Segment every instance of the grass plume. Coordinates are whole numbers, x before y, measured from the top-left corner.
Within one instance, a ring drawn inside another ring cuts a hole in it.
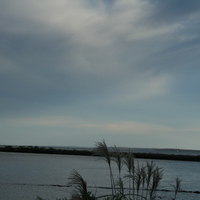
[[[115,146],[112,148],[112,152],[110,152],[106,144],[105,140],[100,141],[95,144],[95,151],[96,155],[102,156],[105,161],[109,167],[111,188],[112,194],[108,195],[98,196],[100,197],[94,195],[88,190],[87,183],[79,173],[75,170],[72,171],[68,179],[70,185],[74,186],[74,192],[70,200],[98,200],[96,199],[105,200],[154,200],[158,199],[157,192],[162,180],[163,176],[163,170],[157,166],[153,161],[141,165],[139,161],[135,162],[135,158],[132,152],[122,153],[120,149]],[[173,186],[174,188],[174,194],[173,199],[176,200],[177,194],[180,190],[181,180],[177,177]],[[117,179],[114,179],[112,168],[112,162],[116,163],[118,170],[118,175]],[[125,167],[128,173],[123,176],[121,174],[122,170]],[[43,200],[41,197],[37,197],[38,200]],[[64,199],[55,199],[58,200],[66,200]],[[128,183],[128,186],[124,185]]]
[[[115,186],[114,181],[114,179],[111,166],[111,155],[109,151],[106,142],[105,144],[105,140],[101,141],[103,142],[97,142],[95,146],[96,146],[95,151],[97,155],[99,155],[103,156],[104,159],[107,163],[109,167],[110,177],[111,186],[112,190],[112,195],[114,195]]]
[[[71,174],[68,179],[70,180],[69,183],[69,184],[74,185],[75,189],[73,196],[74,196],[74,199],[81,200],[93,200],[97,199],[90,193],[92,192],[88,192],[87,187],[87,183],[79,173],[75,170],[71,173]]]

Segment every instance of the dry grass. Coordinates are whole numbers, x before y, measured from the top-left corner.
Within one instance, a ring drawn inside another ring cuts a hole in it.
[[[129,151],[128,153],[122,153],[115,145],[110,153],[105,141],[104,139],[102,142],[98,142],[94,145],[96,146],[95,150],[96,154],[102,156],[108,165],[110,174],[111,194],[98,197],[90,192],[89,192],[87,187],[87,183],[79,173],[75,170],[72,171],[69,177],[69,183],[75,188],[71,197],[72,200],[98,200],[96,199],[105,200],[154,200],[158,199],[157,194],[158,189],[161,183],[163,176],[163,172],[162,168],[160,168],[152,161],[142,165],[137,161],[136,163],[133,153]],[[175,185],[171,185],[174,187],[174,194],[173,199],[175,200],[179,191],[180,191],[181,181],[178,177],[175,180]],[[117,164],[118,170],[118,179],[114,180],[112,168],[112,161]],[[124,166],[128,172],[122,178],[121,172]],[[128,183],[128,194],[124,187],[125,183]],[[37,200],[44,200],[40,197],[37,197]],[[55,199],[58,200],[67,200],[65,199]]]

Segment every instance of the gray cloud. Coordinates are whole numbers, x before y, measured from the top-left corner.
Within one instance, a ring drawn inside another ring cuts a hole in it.
[[[199,45],[199,1],[158,1],[154,0],[144,1],[139,0],[103,1],[80,0],[76,1],[22,1],[2,1],[0,3],[0,93],[1,117],[12,115],[27,115],[35,113],[40,116],[43,112],[51,114],[69,112],[73,115],[78,115],[90,118],[107,115],[107,119],[118,118],[134,119],[150,121],[173,124],[170,120],[172,115],[168,110],[172,108],[177,111],[174,115],[180,117],[185,113],[184,106],[191,105],[192,98],[199,99],[196,87],[199,83],[198,77],[199,73],[198,67],[200,46]],[[195,120],[194,107],[188,115]]]

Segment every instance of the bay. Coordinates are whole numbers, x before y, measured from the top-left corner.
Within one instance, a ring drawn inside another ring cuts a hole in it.
[[[89,189],[98,195],[108,194],[111,191],[104,189],[100,189],[99,187],[110,187],[108,166],[103,159],[99,157],[87,156],[56,155],[19,153],[8,153],[0,152],[0,199],[5,200],[35,200],[37,195],[45,199],[52,200],[56,198],[70,197],[73,188],[68,186],[68,178],[70,174],[74,169],[78,171],[88,183]],[[178,176],[182,181],[182,189],[189,192],[182,192],[178,194],[177,199],[186,200],[200,200],[200,194],[190,192],[200,191],[200,163],[196,162],[176,161],[154,160],[157,166],[163,168],[164,174],[162,184],[160,188],[172,191],[173,187],[170,185],[174,183],[174,179]],[[159,195],[164,199],[171,199],[173,196],[173,192],[159,192]],[[117,169],[116,164],[112,163],[114,174],[117,174]],[[144,163],[148,160],[142,159],[136,159],[140,164]],[[126,170],[124,169],[123,173],[125,174]]]

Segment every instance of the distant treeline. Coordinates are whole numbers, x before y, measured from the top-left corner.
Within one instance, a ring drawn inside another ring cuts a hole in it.
[[[47,147],[29,146],[21,146],[15,147],[17,146],[13,146],[7,145],[9,146],[1,146],[0,149],[1,152],[11,152],[30,153],[50,154],[73,155],[92,156],[100,156],[96,154],[95,155],[94,151],[84,150],[66,149],[59,149],[51,147]],[[162,154],[146,153],[135,153],[133,152],[135,158],[154,159],[171,160],[190,161],[195,161],[200,162],[200,155],[196,156],[190,155],[177,155],[169,154],[171,155],[166,154]]]
[[[170,155],[166,154],[162,154],[146,153],[134,153],[135,157],[137,158],[152,159],[170,160],[188,161],[193,161],[200,162],[200,155],[196,156],[190,155],[180,155],[168,154]]]
[[[0,147],[0,151],[7,152],[13,152],[28,153],[32,153],[49,154],[54,154],[71,155],[81,155],[90,156],[94,153],[93,152],[85,150],[80,150],[82,151],[71,149],[58,149],[50,147],[46,147],[30,146],[21,146],[17,147],[9,146],[3,146],[5,147]]]

